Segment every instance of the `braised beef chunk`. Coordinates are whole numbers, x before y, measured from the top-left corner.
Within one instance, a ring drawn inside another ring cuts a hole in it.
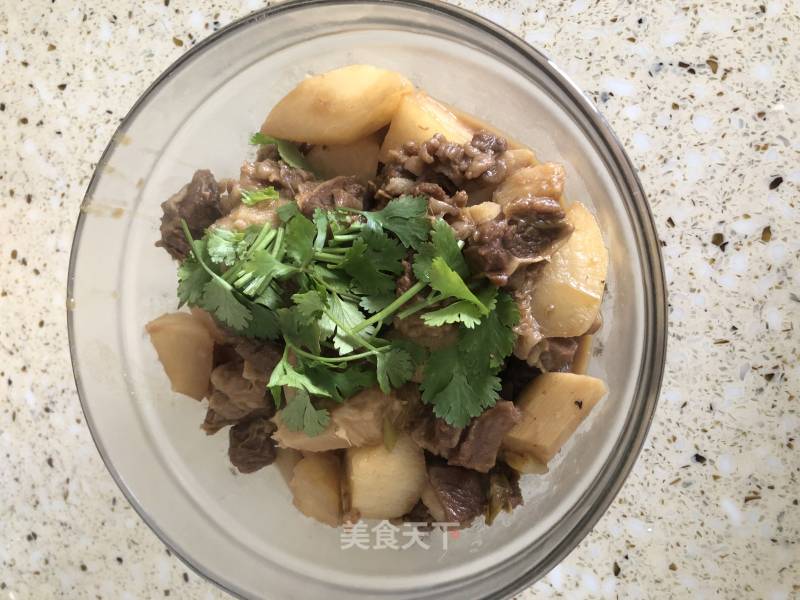
[[[504,437],[521,418],[521,413],[512,402],[501,400],[474,420],[468,427],[463,439],[456,449],[448,458],[448,464],[460,466],[486,473],[495,465],[497,455]]]
[[[565,372],[570,370],[578,348],[579,338],[547,338],[545,342],[541,342],[547,346],[539,356],[539,363],[542,369],[548,372]]]
[[[467,193],[463,190],[459,190],[450,195],[438,184],[431,182],[418,183],[410,190],[410,194],[416,196],[428,196],[428,202],[429,212],[433,217],[454,218],[460,216],[460,209],[467,205],[468,199]]]
[[[537,362],[540,348],[539,344],[544,339],[539,324],[533,315],[533,304],[536,280],[540,272],[542,263],[537,263],[516,272],[508,279],[508,287],[519,311],[520,317],[518,324],[514,328],[514,332],[517,336],[514,348],[514,356],[524,360],[530,365],[535,366]]]
[[[572,231],[572,227],[566,220],[566,215],[558,202],[550,198],[525,196],[509,203],[504,210],[509,226],[505,233],[504,246],[513,255],[520,258],[530,258],[537,257],[543,253],[556,241],[567,237]]]
[[[427,195],[438,209],[445,209],[438,202],[457,206],[466,202],[466,193],[459,191],[468,180],[492,185],[500,183],[506,177],[507,165],[502,155],[508,147],[505,139],[485,131],[479,131],[466,145],[449,142],[442,134],[437,134],[422,144],[408,142],[398,151],[392,152],[382,172],[377,197],[386,199],[415,192],[415,187],[428,182],[438,187],[417,188],[416,193]]]
[[[399,296],[409,290],[416,282],[416,278],[413,272],[412,264],[413,260],[413,255],[409,255],[409,257],[402,260],[403,272],[397,280],[396,283],[396,295]]]
[[[174,258],[181,261],[188,256],[190,249],[182,228],[182,220],[185,220],[193,237],[198,238],[202,237],[204,230],[216,221],[221,215],[219,203],[219,191],[217,183],[210,171],[206,170],[197,170],[190,183],[186,185],[179,191],[160,205],[163,212],[160,229],[161,239],[155,244],[165,249]]]
[[[229,434],[229,448],[228,453],[231,463],[242,473],[252,473],[272,463],[276,456],[276,448],[271,436],[277,428],[269,419],[258,417],[239,423],[231,428]]]
[[[257,417],[270,418],[273,416],[275,411],[273,406],[267,405],[266,407],[257,409],[247,413],[244,417],[233,419],[227,419],[218,414],[212,409],[207,410],[204,421],[200,428],[208,435],[213,435],[225,427]]]
[[[421,419],[416,422],[410,431],[411,438],[422,448],[433,454],[447,458],[453,450],[459,443],[463,429],[450,425],[443,420],[433,415],[432,411],[428,411]]]
[[[272,407],[272,403],[267,401],[266,394],[266,381],[260,382],[255,382],[243,376],[244,363],[240,359],[216,367],[211,374],[212,393],[209,398],[209,409],[221,418],[229,420],[237,420],[243,418],[253,411],[259,409],[268,409]]]
[[[353,176],[339,176],[322,182],[309,182],[300,184],[296,200],[301,211],[307,216],[312,216],[316,208],[325,208],[344,207],[362,210],[364,206],[364,198],[366,194],[366,188]]]
[[[281,160],[273,158],[263,158],[254,162],[246,161],[241,167],[238,185],[240,189],[255,189],[267,185],[271,185],[277,189],[286,191],[289,198],[298,192],[302,184],[314,180],[314,175],[307,171],[290,166]]]
[[[487,496],[486,517],[486,524],[491,525],[500,511],[512,512],[514,508],[523,504],[523,500],[519,484],[519,474],[501,461],[489,474],[489,488]]]
[[[271,373],[282,357],[282,350],[275,343],[258,341],[237,337],[234,347],[237,354],[247,363],[263,375],[263,382],[268,381]]]
[[[426,325],[419,314],[414,314],[402,319],[395,319],[393,322],[394,329],[400,336],[426,348],[434,350],[448,346],[456,342],[458,337],[458,332],[457,327],[453,324],[446,324],[436,327],[430,327]]]
[[[218,414],[212,409],[208,409],[206,413],[204,421],[201,427],[207,435],[213,435],[225,427],[235,423],[239,420],[235,419],[227,419]]]
[[[522,390],[536,377],[542,373],[539,368],[530,365],[525,361],[520,359],[515,356],[510,356],[507,360],[503,370],[500,374],[501,384],[502,385],[501,394],[502,398],[507,398],[513,401],[517,399]]]
[[[496,219],[478,225],[473,233],[468,239],[464,254],[474,272],[482,273],[499,287],[509,284],[509,279],[520,267],[544,260],[568,238],[572,231],[572,226],[567,222],[565,213],[558,202],[550,198],[525,196],[510,202]]]
[[[457,522],[464,526],[468,526],[475,518],[483,513],[486,499],[485,483],[485,476],[473,470],[453,466],[435,465],[428,465],[428,477],[432,488],[444,510],[444,514],[446,522]]]

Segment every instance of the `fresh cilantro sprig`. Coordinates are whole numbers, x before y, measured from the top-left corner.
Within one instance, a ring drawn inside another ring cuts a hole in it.
[[[273,186],[269,186],[254,190],[242,190],[241,195],[241,199],[243,204],[250,206],[266,201],[273,201],[279,199],[279,193]]]
[[[375,383],[386,393],[407,383],[423,364],[422,400],[432,405],[436,414],[455,426],[462,426],[496,401],[499,388],[497,372],[513,345],[514,303],[485,280],[473,280],[451,227],[441,219],[431,220],[424,197],[402,196],[375,213],[348,209],[317,209],[310,220],[292,202],[274,207],[279,221],[235,232],[212,226],[200,240],[193,239],[187,227],[183,228],[192,251],[179,270],[178,296],[181,303],[203,307],[225,326],[243,336],[283,341],[284,355],[271,374],[268,385],[287,428],[316,436],[328,426],[331,418],[326,408],[315,407],[315,397],[338,403]],[[413,343],[384,335],[392,320],[418,314],[429,327],[458,326],[458,344],[428,355]],[[396,279],[409,268],[403,261],[410,261],[417,280],[399,295],[395,294]],[[277,195],[267,189],[249,192],[249,202],[275,201]],[[256,143],[275,143],[254,137]]]
[[[293,167],[313,172],[305,156],[301,153],[296,144],[286,140],[283,140],[257,132],[253,134],[250,139],[250,145],[276,145],[280,157],[284,162]]]
[[[431,354],[425,368],[421,389],[423,402],[431,404],[436,415],[456,427],[465,427],[472,418],[479,416],[485,409],[495,404],[501,387],[498,372],[506,357],[512,352],[515,338],[513,330],[519,319],[516,306],[508,293],[496,293],[496,309],[492,311],[473,327],[460,330],[457,344]]]

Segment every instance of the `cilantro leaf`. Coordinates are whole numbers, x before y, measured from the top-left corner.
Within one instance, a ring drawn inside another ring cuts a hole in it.
[[[363,238],[357,238],[344,256],[344,261],[338,266],[354,279],[357,288],[362,294],[375,295],[387,294],[394,290],[395,286],[394,278],[390,275],[381,271],[373,258],[372,253],[368,252],[369,247]]]
[[[263,291],[258,296],[254,298],[253,302],[257,304],[273,310],[277,309],[283,305],[283,300],[279,294],[272,285],[270,285],[265,287]]]
[[[307,321],[300,312],[297,307],[285,308],[275,310],[281,331],[286,339],[292,344],[300,348],[305,347],[315,353],[319,353],[320,349],[320,328],[318,322],[312,321]]]
[[[220,228],[212,227],[207,230],[206,237],[206,250],[211,262],[228,266],[232,266],[238,258],[238,248],[240,243],[244,240],[245,234],[241,232],[235,232]]]
[[[479,416],[485,408],[495,403],[499,392],[499,380],[488,368],[472,369],[462,361],[459,349],[455,345],[436,352],[432,353],[424,371],[421,389],[423,402],[433,405],[434,413],[448,423],[456,427],[465,427],[472,418]]]
[[[414,364],[409,353],[402,349],[398,348],[393,348],[387,352],[383,352],[377,355],[377,380],[381,390],[386,394],[390,393],[392,388],[398,388],[410,380],[414,373]]]
[[[405,195],[389,202],[386,207],[379,211],[361,213],[372,227],[379,226],[392,232],[398,237],[404,246],[419,249],[428,238],[430,225],[427,215],[428,200],[423,196],[411,196]]]
[[[428,351],[422,346],[408,339],[399,338],[392,341],[392,347],[403,350],[410,356],[415,366],[423,365],[427,362],[428,356]]]
[[[368,312],[374,314],[379,312],[385,308],[396,299],[395,295],[389,292],[385,293],[370,295],[362,295],[359,302],[359,306]]]
[[[498,295],[496,309],[485,316],[479,325],[469,331],[464,331],[459,344],[463,351],[464,359],[476,365],[487,364],[494,369],[500,367],[505,359],[513,350],[516,337],[513,328],[518,319],[518,313],[513,300],[507,293],[503,292]]]
[[[473,328],[481,321],[482,315],[480,311],[475,304],[463,300],[459,300],[451,304],[440,309],[423,314],[421,317],[423,321],[427,326],[436,327],[446,324],[457,323],[461,323],[468,328]]]
[[[325,245],[327,237],[328,223],[328,219],[327,212],[319,208],[314,210],[313,221],[317,231],[313,246],[316,251],[321,251]]]
[[[294,294],[292,299],[296,305],[298,313],[304,318],[310,320],[318,319],[326,307],[326,299],[324,295],[317,290],[310,290],[306,292]]]
[[[337,294],[330,294],[327,311],[320,323],[323,330],[330,329],[334,336],[333,342],[340,355],[346,355],[362,345],[359,338],[348,335],[347,331],[362,323],[366,319],[356,304],[343,299]],[[363,330],[364,335],[369,335],[375,330],[372,326]]]
[[[252,206],[261,202],[268,201],[276,201],[279,197],[279,193],[273,186],[269,186],[254,190],[241,190],[241,197],[242,203],[248,206]]]
[[[326,267],[321,264],[312,262],[309,266],[312,275],[325,285],[329,289],[341,294],[349,293],[351,280],[347,276],[347,274],[338,269],[334,271]]]
[[[287,255],[300,267],[305,266],[312,258],[314,254],[313,244],[316,233],[316,227],[311,221],[301,214],[298,213],[289,220],[286,226],[284,241]]]
[[[327,391],[334,400],[341,402],[351,397],[361,390],[372,386],[375,382],[375,372],[370,363],[366,366],[354,365],[343,370],[339,371],[331,369],[320,363],[312,363],[304,363],[304,372],[316,386]]]
[[[259,296],[268,285],[275,279],[282,279],[298,271],[295,267],[283,263],[279,261],[267,250],[260,250],[253,253],[251,257],[242,267],[252,275],[242,290],[244,294],[251,296]]]
[[[440,309],[423,314],[421,317],[427,326],[440,326],[449,323],[461,323],[468,329],[474,328],[484,316],[475,304],[463,300],[459,300]],[[498,289],[492,285],[488,285],[476,293],[477,297],[490,313],[494,310],[497,303]]]
[[[255,145],[275,145],[282,160],[290,166],[309,171],[313,171],[305,157],[299,150],[295,144],[289,141],[280,139],[257,132],[250,137],[250,144]]]
[[[330,422],[330,413],[325,409],[316,409],[313,405],[308,393],[304,390],[298,390],[291,399],[287,400],[287,405],[280,413],[281,419],[290,431],[302,431],[308,436],[313,437],[322,433],[327,427]]]
[[[293,202],[289,202],[280,206],[275,210],[280,220],[284,223],[288,222],[291,219],[296,215],[300,214],[297,204]]]
[[[245,329],[252,318],[250,311],[236,299],[232,289],[219,279],[213,278],[205,285],[200,306],[210,312],[220,321],[238,331]]]
[[[318,386],[305,374],[296,370],[290,363],[288,359],[288,352],[285,351],[283,356],[271,373],[267,387],[273,390],[279,390],[283,386],[299,389],[311,394],[326,396],[330,395],[327,390]]]
[[[250,302],[247,306],[251,313],[252,317],[247,327],[241,333],[246,337],[260,339],[268,339],[272,340],[277,338],[280,332],[277,317],[273,311],[258,304]]]
[[[507,327],[511,328],[516,326],[519,323],[520,317],[519,307],[513,299],[508,293],[503,292],[497,295],[496,308],[492,305],[491,310],[496,310],[497,315],[501,323]]]
[[[199,262],[193,256],[189,256],[180,266],[178,270],[178,277],[179,281],[177,294],[179,299],[179,307],[185,304],[192,306],[199,305],[203,295],[206,284],[210,281],[211,277]]]
[[[431,263],[436,256],[441,256],[447,265],[463,278],[468,277],[470,273],[455,236],[453,229],[442,219],[438,219],[434,222],[431,234],[431,241],[422,245],[415,259],[413,269],[418,280],[428,282],[430,278]]]
[[[367,229],[362,232],[362,237],[367,244],[369,257],[376,262],[376,267],[380,270],[395,274],[400,274],[403,270],[402,261],[406,254],[405,249],[396,241],[388,237],[384,232],[371,229]]]
[[[483,303],[472,293],[459,275],[451,268],[450,268],[442,257],[438,256],[431,261],[430,278],[430,286],[434,289],[449,297],[453,297],[468,301],[476,306],[482,314],[487,314],[489,311]]]

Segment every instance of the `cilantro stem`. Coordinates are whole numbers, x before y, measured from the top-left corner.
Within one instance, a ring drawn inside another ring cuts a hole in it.
[[[356,354],[349,355],[342,357],[325,357],[307,352],[297,347],[286,340],[287,347],[291,348],[293,352],[305,358],[329,364],[335,364],[355,361],[372,356],[385,351],[389,349],[389,345],[383,348],[377,348],[374,350],[370,350]]]
[[[379,350],[365,339],[357,334],[360,331],[366,327],[363,322],[354,329],[352,329],[344,324],[340,321],[327,309],[322,312],[337,326],[337,332],[343,332],[347,337],[352,338],[352,340],[362,346],[374,351]]]
[[[264,236],[262,240],[258,241],[257,245],[251,248],[251,254],[256,251],[263,250],[269,247],[269,246],[278,234],[278,231],[274,229],[270,229]]]
[[[406,309],[398,314],[398,318],[402,319],[408,317],[425,308],[437,303],[445,297],[443,294],[436,292],[432,292],[426,299],[419,302]]]
[[[353,241],[361,236],[357,233],[353,233],[351,234],[334,234],[332,239],[336,242],[340,242]]]
[[[277,233],[271,226],[269,223],[265,223],[263,227],[254,241],[251,247],[248,251],[248,256],[251,256],[255,251],[262,250],[268,246],[274,238]]]
[[[232,290],[232,286],[224,279],[210,268],[205,262],[200,253],[196,251],[195,242],[185,220],[181,219],[181,223],[184,234],[192,250],[192,252],[198,262],[202,267],[212,278],[217,280],[228,290]]]
[[[282,259],[284,250],[283,241],[285,229],[284,227],[279,227],[274,245],[271,253],[273,257],[280,261]]]
[[[315,252],[315,258],[322,260],[326,262],[335,263],[341,263],[344,259],[344,257],[335,255],[334,254],[330,254],[326,252]]]
[[[415,284],[385,308],[371,317],[362,322],[351,330],[353,334],[357,333],[376,322],[385,320],[389,316],[414,297],[418,293],[424,289],[427,284],[419,281]]]

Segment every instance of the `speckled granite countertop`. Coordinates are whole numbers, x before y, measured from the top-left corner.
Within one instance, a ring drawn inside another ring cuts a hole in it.
[[[649,195],[663,245],[670,291],[670,350],[660,407],[640,460],[612,507],[578,549],[521,598],[656,597],[787,598],[800,596],[800,369],[797,364],[800,335],[800,3],[780,1],[676,3],[658,1],[538,2],[485,0],[461,3],[511,29],[554,58],[596,101],[628,149]],[[224,594],[189,571],[157,539],[128,506],[102,464],[85,425],[69,368],[64,306],[69,247],[78,208],[94,166],[118,122],[149,83],[195,41],[263,4],[256,0],[122,1],[7,0],[0,2],[0,451],[0,598],[222,598]]]

